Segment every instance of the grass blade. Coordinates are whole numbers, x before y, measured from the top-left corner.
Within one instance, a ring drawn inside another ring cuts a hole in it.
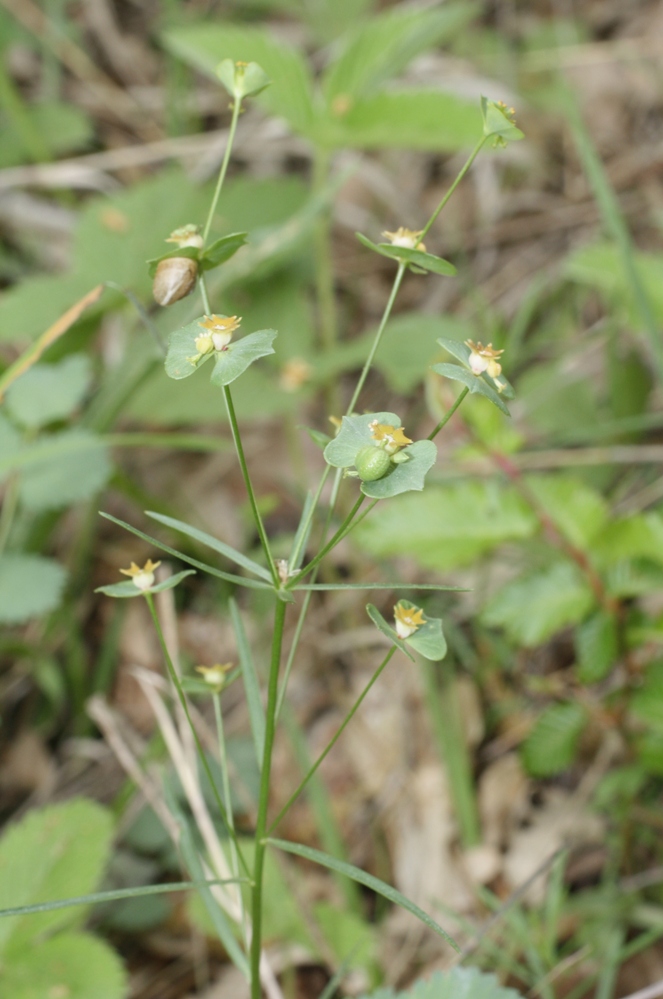
[[[177,519],[152,511],[145,511],[146,515],[162,524],[182,533],[216,551],[232,561],[270,583],[272,582],[271,574],[264,568],[254,561],[228,545],[205,532]]]
[[[229,602],[231,617],[237,641],[239,655],[248,707],[251,728],[256,751],[258,769],[261,770],[264,751],[265,729],[265,717],[258,678],[250,647],[236,601],[231,598]]]

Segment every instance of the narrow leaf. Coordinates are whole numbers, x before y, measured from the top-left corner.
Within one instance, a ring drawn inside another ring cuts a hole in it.
[[[289,560],[288,567],[291,572],[298,570],[301,566],[308,542],[312,526],[313,520],[311,513],[314,501],[310,490],[307,494],[300,520],[293,543],[292,551],[295,557]]]
[[[255,747],[258,769],[262,767],[265,733],[265,718],[263,705],[260,693],[260,686],[253,658],[236,601],[232,597],[229,601],[231,617],[236,637],[248,708],[251,728]]]
[[[272,846],[295,855],[346,876],[370,889],[409,912],[449,943],[460,954],[460,948],[447,932],[419,907],[408,899],[400,892],[385,882],[371,875],[352,865],[312,848],[278,839],[268,838],[267,843]]]
[[[227,573],[214,567],[190,557],[178,551],[127,523],[107,513],[100,511],[100,515],[106,519],[122,527],[131,533],[161,550],[213,576],[241,586],[257,589],[273,589],[268,584],[260,581]]]
[[[434,584],[411,584],[396,581],[391,583],[377,583],[371,582],[352,584],[339,583],[305,584],[293,587],[293,591],[300,590],[318,590],[322,591],[343,590],[428,590],[441,591],[470,592],[467,588]]]
[[[152,511],[145,511],[146,515],[164,525],[182,533],[222,554],[227,558],[257,575],[261,578],[271,583],[272,578],[269,572],[257,563],[235,549],[205,532],[177,519]]]
[[[389,243],[377,244],[381,249],[385,248],[390,250],[385,255],[391,256],[397,261],[415,265],[423,270],[445,276],[454,276],[457,272],[455,266],[444,259],[421,250],[397,246]]]

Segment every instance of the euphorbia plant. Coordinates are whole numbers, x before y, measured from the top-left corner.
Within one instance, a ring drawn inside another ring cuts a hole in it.
[[[251,364],[274,351],[275,330],[263,330],[242,335],[240,318],[213,311],[206,283],[206,271],[221,265],[246,242],[246,233],[227,234],[209,245],[211,227],[224,182],[243,100],[269,84],[259,65],[222,62],[217,74],[233,98],[229,139],[208,216],[202,228],[186,221],[169,238],[178,248],[151,263],[157,300],[166,305],[194,291],[193,274],[202,302],[202,315],[171,334],[165,366],[172,379],[185,379],[212,360],[211,381],[222,390],[237,456],[264,557],[263,565],[225,543],[181,521],[155,513],[149,516],[209,547],[244,571],[242,575],[197,561],[125,524],[126,529],[199,569],[241,586],[273,593],[271,652],[265,698],[260,694],[236,604],[229,605],[243,659],[242,670],[261,779],[250,864],[234,828],[220,702],[222,691],[240,672],[228,664],[197,667],[202,678],[182,680],[172,662],[152,595],[179,582],[192,569],[157,584],[152,562],[122,570],[130,579],[100,589],[111,597],[142,597],[147,601],[181,707],[189,723],[228,834],[229,861],[206,860],[218,879],[232,871],[235,880],[248,882],[247,906],[239,893],[227,908],[240,929],[241,947],[230,953],[250,979],[253,999],[260,999],[261,981],[269,988],[269,970],[262,956],[263,902],[265,855],[270,845],[304,856],[368,886],[408,909],[456,946],[432,918],[387,884],[321,851],[271,838],[274,831],[343,731],[397,650],[413,660],[415,654],[437,662],[447,652],[440,618],[431,617],[417,604],[401,598],[393,608],[393,625],[370,603],[367,614],[389,642],[389,649],[334,736],[276,817],[269,816],[272,757],[277,727],[306,614],[322,560],[377,504],[406,491],[425,489],[426,476],[437,460],[434,439],[469,392],[481,394],[508,414],[504,400],[513,394],[501,371],[501,351],[479,344],[439,340],[459,364],[437,364],[433,370],[464,385],[459,397],[426,439],[416,440],[397,414],[387,411],[360,413],[361,393],[407,270],[449,276],[456,272],[452,264],[428,252],[423,239],[485,143],[500,145],[521,137],[509,108],[483,99],[484,133],[446,195],[420,231],[401,226],[378,243],[359,235],[362,245],[395,261],[396,272],[380,325],[335,437],[313,434],[323,445],[324,466],[317,489],[308,496],[288,559],[276,559],[262,518],[235,413],[231,386]],[[206,688],[214,698],[222,775],[221,786],[217,788],[194,726],[186,691],[200,692]],[[323,518],[318,550],[305,561],[313,525],[319,517],[325,482],[333,471],[335,480]],[[380,584],[335,583],[334,589],[442,590],[449,587],[388,582]],[[298,591],[304,595],[284,671],[284,625]],[[333,531],[342,489],[355,497]]]

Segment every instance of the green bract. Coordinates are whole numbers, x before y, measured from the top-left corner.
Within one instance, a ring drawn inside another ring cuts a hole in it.
[[[501,102],[491,101],[481,96],[481,107],[484,135],[495,139],[494,145],[506,146],[507,141],[517,141],[525,137],[523,132],[517,127],[512,119],[514,112]]]
[[[219,79],[233,97],[240,100],[247,96],[259,94],[270,85],[271,80],[260,66],[255,62],[244,63],[236,62],[229,58],[223,60],[216,68],[216,74]]]
[[[206,318],[202,316],[171,334],[165,365],[167,376],[177,380],[188,377],[210,358],[214,357],[216,361],[211,380],[218,385],[228,385],[243,373],[253,362],[261,357],[274,353],[272,343],[277,334],[276,330],[262,330],[231,342],[221,351],[211,350],[194,364],[192,359],[197,355],[196,339],[205,334],[205,329],[199,324]]]
[[[413,659],[408,646],[430,661],[439,661],[446,655],[447,647],[443,633],[441,619],[426,617],[424,622],[415,632],[405,639],[401,639],[394,628],[388,623],[378,609],[373,604],[368,604],[366,608],[368,615],[379,630],[385,635],[403,652],[411,659]],[[415,604],[401,599],[398,603],[408,609],[412,608],[417,609]]]
[[[404,264],[410,265],[415,272],[430,272],[445,276],[454,276],[457,272],[455,267],[449,262],[439,257],[421,250],[394,245],[388,242],[376,244],[360,233],[356,233],[358,240],[366,247],[382,255]]]
[[[397,451],[391,458],[391,469],[375,480],[363,478],[361,490],[366,496],[377,499],[387,498],[411,490],[423,490],[425,475],[436,461],[437,449],[433,441],[423,440],[414,443]],[[395,413],[383,412],[343,417],[342,425],[337,437],[326,446],[324,453],[325,460],[334,467],[349,468],[355,466],[358,458],[362,466],[367,467],[366,449],[370,447],[380,448],[371,431],[371,424],[375,422],[399,428],[403,425]],[[356,468],[361,478],[363,469]]]
[[[229,259],[247,242],[247,232],[237,232],[220,238],[203,250],[195,246],[182,246],[147,261],[149,277],[154,277],[158,266],[163,260],[186,257],[197,261],[201,270],[205,271],[215,268]]]
[[[95,589],[95,592],[100,593],[116,598],[130,598],[139,596],[143,596],[147,593],[153,594],[174,588],[184,578],[190,575],[195,574],[195,570],[184,570],[174,575],[163,581],[152,586],[145,590],[139,589],[132,580],[127,580],[112,584],[99,587]]]
[[[439,363],[432,366],[432,370],[443,376],[462,383],[474,394],[480,394],[489,400],[506,415],[511,415],[503,399],[513,399],[515,395],[513,388],[505,377],[500,376],[501,391],[498,390],[496,381],[485,372],[476,376],[471,370],[469,364],[470,348],[464,343],[457,340],[442,337],[437,339],[437,343],[459,360],[462,366],[446,363]]]

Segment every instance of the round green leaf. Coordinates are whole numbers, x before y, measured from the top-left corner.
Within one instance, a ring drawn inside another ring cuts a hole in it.
[[[403,449],[399,454],[408,456],[408,461],[398,464],[393,464],[391,470],[382,478],[369,482],[362,482],[361,490],[366,496],[376,499],[384,499],[412,490],[423,490],[426,475],[437,459],[437,448],[433,441],[422,440],[414,443]]]
[[[34,616],[44,614],[52,610],[58,605],[66,579],[66,573],[62,566],[54,560],[33,554],[8,553],[0,557],[0,620],[4,623],[20,623]]]
[[[262,357],[275,353],[272,344],[278,332],[274,330],[261,330],[230,343],[224,351],[216,353],[216,361],[211,380],[215,385],[227,386],[242,374],[253,362]]]

